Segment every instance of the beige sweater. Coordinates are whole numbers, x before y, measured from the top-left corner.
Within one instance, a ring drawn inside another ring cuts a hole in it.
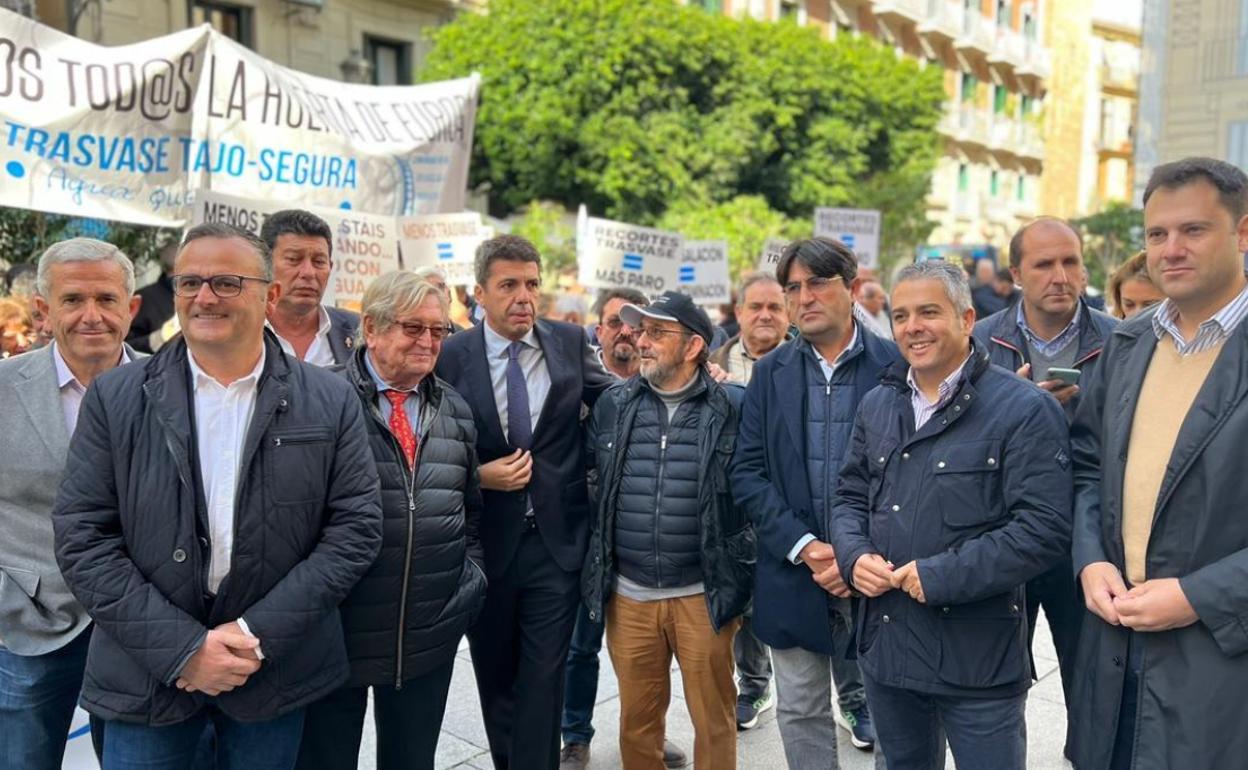
[[[1160,489],[1182,424],[1222,348],[1221,344],[1204,351],[1186,356],[1179,355],[1170,336],[1165,334],[1159,342],[1144,379],[1132,424],[1124,478],[1122,531],[1125,550],[1126,577],[1130,584],[1139,584],[1146,580],[1146,557]]]

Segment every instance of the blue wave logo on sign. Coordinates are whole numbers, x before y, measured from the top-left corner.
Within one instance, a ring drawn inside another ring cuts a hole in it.
[[[841,242],[848,248],[853,249],[855,245],[855,234],[843,234],[840,238]]]
[[[643,256],[636,254],[630,254],[626,253],[623,258],[622,267],[624,270],[637,271],[641,271],[643,268]]]
[[[448,261],[453,260],[454,256],[453,245],[450,243],[438,243],[436,246],[438,259],[442,261]]]
[[[692,264],[685,266],[681,266],[679,270],[679,283],[691,283],[695,282],[695,268]]]

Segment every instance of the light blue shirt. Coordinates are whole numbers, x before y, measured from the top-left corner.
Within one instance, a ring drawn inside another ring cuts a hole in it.
[[[399,389],[393,387],[380,377],[375,368],[371,359],[371,352],[366,352],[364,357],[366,369],[374,382],[378,395],[378,405],[383,419],[389,424],[393,408],[388,397],[384,396],[385,391],[393,390],[397,392],[404,392]],[[407,392],[414,394],[404,404],[404,409],[414,433],[419,436],[420,430],[420,413],[423,402],[423,397],[418,386]]]

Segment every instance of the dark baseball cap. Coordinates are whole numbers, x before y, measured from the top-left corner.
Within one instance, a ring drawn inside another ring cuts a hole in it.
[[[708,349],[712,342],[714,332],[712,324],[706,312],[694,303],[690,296],[677,292],[667,291],[647,307],[629,303],[623,306],[619,313],[621,320],[635,328],[639,327],[643,317],[659,320],[675,321],[704,339]]]

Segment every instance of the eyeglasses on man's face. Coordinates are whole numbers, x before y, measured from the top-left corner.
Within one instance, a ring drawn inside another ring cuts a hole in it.
[[[452,332],[452,328],[448,325],[427,325],[420,323],[407,323],[401,322],[395,324],[408,337],[412,339],[420,339],[427,332],[429,333],[432,341],[437,342],[441,341]]]
[[[812,295],[823,295],[835,284],[843,281],[840,277],[813,276],[803,281],[791,281],[785,284],[784,293],[787,299],[796,299],[801,295],[803,284]]]
[[[232,298],[240,295],[245,281],[254,281],[267,284],[272,282],[264,278],[231,274],[221,274],[209,277],[190,274],[180,274],[171,276],[174,293],[178,296],[184,298],[193,298],[197,296],[205,282],[213,293],[220,298]]]
[[[652,341],[659,342],[670,336],[675,335],[683,337],[691,336],[693,332],[676,329],[668,329],[652,326],[642,326],[638,331],[638,339],[643,335],[649,337]]]

